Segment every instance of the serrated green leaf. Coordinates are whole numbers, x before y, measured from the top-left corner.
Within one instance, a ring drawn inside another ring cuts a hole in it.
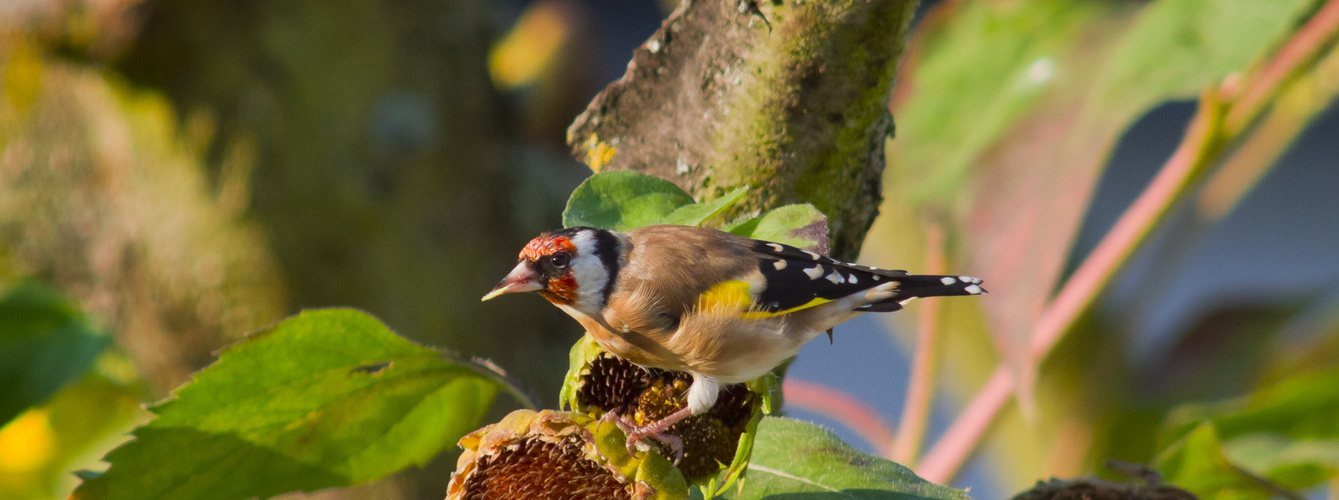
[[[795,204],[779,207],[761,216],[746,236],[756,239],[781,243],[825,254],[828,242],[828,232],[825,216],[810,204]],[[747,225],[740,224],[741,229]]]
[[[748,192],[747,188],[740,187],[716,199],[709,202],[685,205],[680,207],[659,222],[661,224],[667,224],[699,226],[714,216],[719,214],[740,200]]]
[[[752,458],[740,490],[728,489],[724,497],[739,500],[761,499],[774,495],[783,495],[787,498],[841,498],[910,500],[919,499],[943,499],[962,500],[968,498],[963,492],[928,482],[918,477],[909,469],[890,461],[861,453],[844,443],[831,432],[811,423],[785,418],[765,417],[759,426]]]
[[[616,230],[626,230],[658,223],[679,208],[694,202],[691,196],[670,182],[656,177],[630,171],[611,171],[595,174],[580,184],[573,192],[563,213],[563,227],[585,226]]]
[[[31,283],[23,283],[8,291],[0,301],[0,426],[11,420],[29,407],[42,403],[64,386],[84,373],[96,357],[110,343],[110,338],[92,328],[75,305],[55,290]]]
[[[306,311],[231,347],[171,398],[151,409],[158,418],[134,431],[135,439],[104,457],[112,464],[105,474],[80,484],[73,499],[167,498],[218,499],[264,498],[291,491],[307,491],[367,482],[412,465],[422,465],[477,426],[499,388],[495,381],[472,368],[396,335],[375,318],[353,309]]]

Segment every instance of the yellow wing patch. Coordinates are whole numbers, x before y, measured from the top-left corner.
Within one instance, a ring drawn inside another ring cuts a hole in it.
[[[762,310],[756,307],[751,283],[740,280],[731,280],[719,283],[700,295],[695,306],[699,310],[708,310],[717,311],[728,310],[738,311],[742,319],[751,320],[764,319],[783,315],[831,302],[831,300],[817,297],[799,306],[777,311]]]
[[[732,280],[719,283],[701,294],[698,299],[696,305],[698,310],[744,310],[752,305],[754,298],[751,292],[751,285],[747,282],[740,280]]]

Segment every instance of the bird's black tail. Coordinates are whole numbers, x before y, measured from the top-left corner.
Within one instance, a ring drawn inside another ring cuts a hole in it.
[[[980,286],[982,279],[966,276],[930,275],[908,275],[894,278],[899,284],[896,294],[891,298],[864,306],[856,310],[872,312],[889,312],[901,309],[903,304],[912,299],[928,297],[978,295],[988,293]]]

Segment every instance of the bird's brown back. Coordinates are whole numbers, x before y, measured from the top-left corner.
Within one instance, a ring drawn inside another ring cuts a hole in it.
[[[750,240],[717,230],[686,226],[662,226],[641,227],[628,232],[633,246],[627,259],[630,264],[619,273],[619,288],[623,290],[643,290],[660,301],[660,312],[681,316],[695,303],[699,295],[721,282],[737,278],[751,271],[757,265],[753,258],[741,258],[752,254],[748,247]]]

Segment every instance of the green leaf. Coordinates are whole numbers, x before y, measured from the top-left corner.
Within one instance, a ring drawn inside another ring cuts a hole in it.
[[[1309,488],[1339,476],[1339,439],[1294,440],[1275,433],[1254,433],[1234,438],[1223,443],[1224,454],[1233,462],[1283,487],[1298,490]]]
[[[1215,460],[1239,469],[1244,478],[1261,477],[1285,488],[1298,489],[1308,488],[1339,475],[1339,368],[1324,371],[1300,374],[1243,397],[1216,403],[1183,405],[1171,411],[1163,425],[1160,442],[1176,440],[1163,455],[1172,457],[1190,454],[1202,461]],[[1211,484],[1199,486],[1199,491],[1189,483],[1186,487],[1197,493],[1214,490]],[[1207,473],[1187,472],[1188,476],[1202,475],[1208,480]]]
[[[1110,63],[1101,77],[1102,87],[1097,90],[1101,105],[1126,106],[1135,95],[1191,98],[1205,86],[1214,83],[1233,71],[1244,70],[1292,28],[1315,3],[1311,0],[1273,0],[1265,3],[1255,0],[1182,0],[1150,3],[1139,15],[1137,22],[1126,32],[1110,57]]]
[[[110,338],[98,332],[91,327],[75,305],[55,290],[31,283],[23,283],[8,291],[0,301],[0,389],[0,426],[11,420],[26,409],[46,401],[62,387],[85,373],[98,354],[110,343]]]
[[[691,196],[670,182],[656,177],[629,171],[611,171],[595,174],[580,184],[573,192],[563,213],[563,227],[585,226],[616,230],[626,230],[658,223],[679,208],[694,202]]]
[[[668,224],[698,226],[722,212],[739,201],[748,192],[747,188],[740,187],[710,202],[683,205],[657,223]]]
[[[1268,499],[1274,493],[1258,478],[1229,461],[1223,452],[1217,432],[1212,424],[1206,423],[1197,427],[1182,439],[1160,454],[1154,467],[1162,474],[1165,481],[1195,493],[1200,498],[1231,499]]]
[[[78,486],[73,499],[165,498],[220,499],[264,498],[296,490],[308,491],[371,481],[412,465],[423,465],[478,425],[499,387],[489,374],[397,336],[375,318],[353,309],[306,311],[231,347],[171,398],[151,409],[158,417],[134,432],[135,439],[104,457],[111,465],[107,472]]]
[[[70,476],[70,468],[92,466],[97,457],[124,441],[124,435],[133,425],[135,417],[142,415],[140,392],[108,379],[95,369],[64,387],[43,404],[24,413],[4,429],[13,437],[16,431],[22,438],[0,444],[0,454],[10,466],[0,477],[0,499],[50,499],[54,492],[68,492],[73,486]],[[95,365],[101,368],[105,363],[100,359]]]
[[[1297,439],[1339,439],[1339,368],[1324,371],[1300,374],[1244,397],[1216,403],[1183,405],[1170,412],[1163,426],[1161,442],[1165,443],[1179,438],[1204,421],[1212,421],[1220,434],[1226,438],[1257,432],[1279,433]]]
[[[828,243],[828,232],[825,216],[810,204],[796,204],[783,206],[766,213],[755,224],[741,223],[732,228],[732,232],[756,239],[776,242],[826,254]]]
[[[773,495],[782,495],[786,498],[805,499],[944,499],[962,500],[968,498],[963,492],[925,481],[905,467],[884,459],[864,454],[844,443],[831,432],[811,423],[785,418],[765,417],[759,426],[752,458],[742,484],[742,490],[728,489],[726,497],[738,500],[766,498]]]

